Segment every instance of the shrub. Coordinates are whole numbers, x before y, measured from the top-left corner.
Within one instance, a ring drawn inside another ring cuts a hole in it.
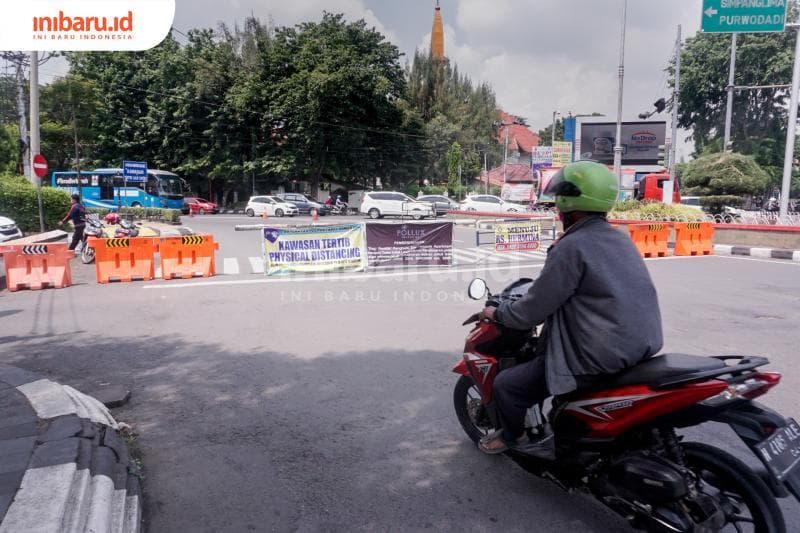
[[[0,214],[12,218],[23,232],[29,233],[36,232],[40,230],[37,188],[28,182],[24,177],[12,176],[1,176],[0,181]],[[70,207],[70,195],[64,191],[44,186],[42,190],[42,202],[44,218],[45,230],[58,229],[58,223],[66,214]]]
[[[706,216],[703,212],[680,204],[665,204],[658,202],[646,202],[641,204],[636,208],[624,210],[617,210],[616,207],[609,213],[609,219],[634,220],[677,221],[700,221],[705,220]],[[626,203],[622,207],[629,207]]]

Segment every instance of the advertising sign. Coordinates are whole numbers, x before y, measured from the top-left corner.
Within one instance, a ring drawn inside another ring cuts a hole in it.
[[[354,272],[363,270],[366,263],[363,226],[359,224],[342,224],[329,226],[309,226],[293,228],[263,228],[262,232],[265,273],[269,275],[281,275],[296,272],[310,273],[325,272]]]
[[[145,182],[147,179],[147,162],[131,161],[123,161],[123,176],[127,182]]]
[[[559,168],[550,167],[550,168],[541,169],[539,172],[540,179],[539,188],[539,194],[538,201],[541,203],[552,203],[556,200],[552,197],[545,195],[544,192],[553,176],[559,171]]]
[[[538,222],[528,221],[518,222],[499,223],[495,225],[495,250],[499,252],[516,251],[534,251],[540,249],[540,244],[541,226]]]
[[[532,155],[532,167],[550,166],[552,165],[553,155],[553,148],[548,146],[538,146],[533,148]]]
[[[530,183],[507,183],[502,186],[501,193],[501,199],[514,202],[530,202],[535,197],[534,188],[534,184]]]
[[[432,223],[394,224],[366,223],[367,262],[369,267],[382,266],[412,266],[451,265],[453,257],[453,222],[430,222]]]
[[[572,162],[572,142],[556,141],[553,147],[552,167],[562,167]]]
[[[621,144],[623,149],[622,156],[622,164],[639,165],[657,165],[659,160],[658,151],[658,146],[666,143],[666,122],[623,122]],[[613,164],[614,154],[616,123],[612,122],[595,123],[583,122],[581,126],[579,159],[586,160],[592,160],[609,165]]]

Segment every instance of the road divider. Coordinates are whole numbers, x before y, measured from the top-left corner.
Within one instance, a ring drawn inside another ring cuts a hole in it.
[[[6,272],[6,283],[9,290],[13,292],[23,289],[38,290],[45,288],[63,288],[71,285],[70,258],[74,257],[74,253],[68,249],[67,243],[50,243],[46,244],[26,244],[4,245],[1,251]]]
[[[707,255],[713,254],[714,247],[713,242],[714,227],[711,222],[696,222],[692,223],[674,223],[676,236],[675,243],[675,255],[682,256]]]
[[[666,257],[668,254],[668,243],[670,232],[670,228],[668,224],[629,224],[628,229],[632,240],[642,257],[648,258],[655,257]]]
[[[185,279],[193,277],[208,277],[216,275],[215,251],[219,249],[219,243],[215,242],[212,235],[192,235],[188,236],[162,238],[159,247],[160,260],[162,277],[166,280],[177,278]]]

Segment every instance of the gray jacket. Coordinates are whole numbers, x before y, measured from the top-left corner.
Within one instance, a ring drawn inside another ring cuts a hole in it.
[[[616,373],[658,352],[663,344],[660,314],[656,291],[643,261],[630,239],[610,226],[603,217],[591,216],[576,222],[549,251],[545,265],[528,293],[516,302],[503,302],[496,311],[495,319],[503,325],[517,329],[528,329],[544,322],[540,350],[544,352],[548,389],[553,396],[574,391],[584,376],[588,382],[595,376]]]

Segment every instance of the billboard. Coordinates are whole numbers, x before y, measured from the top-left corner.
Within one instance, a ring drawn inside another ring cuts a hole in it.
[[[568,142],[556,141],[553,146],[552,167],[562,167],[572,162],[572,157],[573,153],[572,146],[572,142]]]
[[[659,159],[658,152],[658,146],[666,144],[666,122],[623,122],[621,144],[623,149],[622,156],[622,164],[637,165],[656,165]],[[576,159],[587,160],[592,160],[609,165],[613,165],[616,127],[616,122],[581,122],[580,127],[580,139],[579,150]]]

